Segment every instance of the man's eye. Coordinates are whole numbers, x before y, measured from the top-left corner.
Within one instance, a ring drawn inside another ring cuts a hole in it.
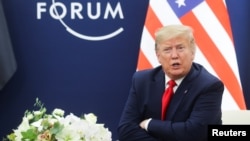
[[[164,51],[171,51],[171,48],[165,48]]]
[[[181,50],[185,49],[184,48],[183,46],[180,46],[176,49]]]

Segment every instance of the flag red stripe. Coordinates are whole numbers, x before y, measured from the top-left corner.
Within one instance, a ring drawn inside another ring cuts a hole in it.
[[[153,39],[154,38],[155,40],[154,34],[157,29],[163,26],[159,20],[157,16],[152,9],[150,5],[149,4],[146,18],[145,25],[146,27],[150,33]]]
[[[189,25],[193,27],[195,31],[195,34],[196,42],[202,52],[207,59],[218,75],[222,80],[236,102],[240,108],[241,109],[246,109],[245,101],[244,100],[243,93],[235,75],[229,65],[225,59],[204,29],[195,16],[191,11],[184,16],[179,20],[181,20],[183,24]]]
[[[145,69],[152,68],[152,66],[145,55],[144,54],[140,48],[139,55],[137,66],[137,70],[141,70]]]
[[[224,13],[228,13],[226,8],[225,5],[222,0],[217,0],[215,3],[214,0],[206,0],[207,3],[211,9],[215,14],[217,18],[222,25],[225,29],[227,33],[233,42],[232,32],[230,23],[229,16],[230,15]]]

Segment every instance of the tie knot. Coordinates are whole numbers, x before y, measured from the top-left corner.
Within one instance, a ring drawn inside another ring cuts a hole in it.
[[[174,80],[170,80],[169,79],[168,84],[170,87],[174,87],[176,84]]]

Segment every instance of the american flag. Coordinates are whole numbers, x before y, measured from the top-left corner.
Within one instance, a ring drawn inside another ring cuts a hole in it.
[[[222,102],[222,110],[233,110],[246,109],[246,106],[240,79],[236,55],[233,40],[229,18],[225,1],[221,0],[150,0],[149,3],[147,14],[141,39],[140,49],[137,68],[139,70],[155,67],[159,65],[154,49],[154,32],[159,28],[165,25],[174,24],[185,24],[193,27],[197,46],[196,57],[194,61],[200,63],[212,73],[220,78],[225,83],[225,89]]]

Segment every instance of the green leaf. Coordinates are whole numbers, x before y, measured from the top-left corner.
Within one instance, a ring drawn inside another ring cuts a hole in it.
[[[10,133],[12,134],[7,135],[7,139],[5,138],[4,137],[3,141],[15,141],[15,137],[16,137],[14,133]]]
[[[52,134],[56,134],[62,130],[64,126],[62,125],[58,122],[56,122],[55,124],[54,122],[54,126],[50,129],[50,131]]]
[[[27,131],[23,132],[21,132],[23,138],[21,139],[24,140],[28,139],[31,140],[35,140],[37,137],[38,136],[36,131],[33,129],[28,129]]]

